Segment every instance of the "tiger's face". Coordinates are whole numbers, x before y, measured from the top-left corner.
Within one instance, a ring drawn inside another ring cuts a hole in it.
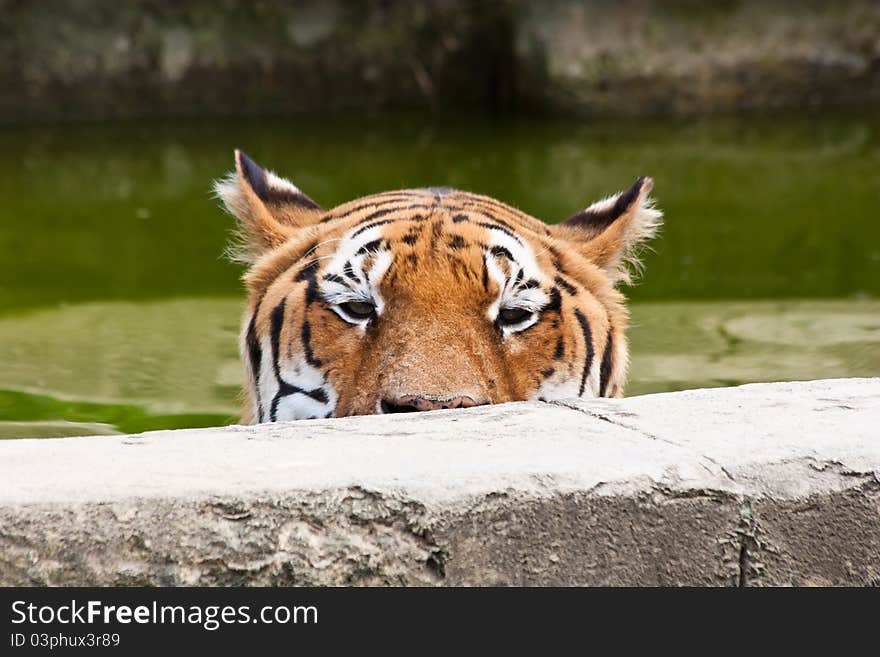
[[[629,190],[588,207],[561,224],[550,226],[495,199],[445,188],[404,190],[373,195],[325,211],[289,182],[263,169],[237,150],[236,171],[215,184],[216,193],[240,222],[244,257],[251,265],[245,277],[249,298],[241,336],[241,352],[247,379],[243,421],[249,423],[464,407],[521,400],[621,396],[627,370],[626,309],[616,285],[628,282],[638,245],[657,231],[660,215],[648,198],[653,182],[641,177]]]

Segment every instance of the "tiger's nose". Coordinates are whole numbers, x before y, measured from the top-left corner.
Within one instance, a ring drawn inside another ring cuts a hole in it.
[[[383,399],[380,404],[382,413],[401,413],[472,407],[479,405],[471,396],[460,396],[452,398],[435,398],[416,395],[405,395],[395,399]]]

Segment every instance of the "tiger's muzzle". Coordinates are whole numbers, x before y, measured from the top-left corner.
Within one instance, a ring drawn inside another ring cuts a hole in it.
[[[487,402],[478,402],[469,396],[459,396],[451,398],[443,398],[415,395],[404,395],[394,399],[383,399],[380,404],[380,409],[382,414],[416,412],[445,409],[468,408],[484,404]]]

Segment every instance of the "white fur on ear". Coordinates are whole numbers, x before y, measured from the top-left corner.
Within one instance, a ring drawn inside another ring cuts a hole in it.
[[[221,201],[229,213],[238,218],[246,215],[249,210],[247,200],[241,187],[238,175],[234,170],[221,178],[215,180],[212,187],[213,191],[213,196]]]
[[[265,170],[266,183],[270,190],[270,197],[272,192],[283,194],[296,195],[304,195],[298,187],[297,187],[290,181],[280,176],[269,170]]]
[[[644,269],[639,255],[646,248],[645,243],[656,235],[662,223],[662,212],[655,207],[653,199],[649,196],[654,184],[651,178],[641,177],[627,190],[598,201],[560,224],[565,238],[580,245],[585,256],[606,271],[614,284],[630,284]]]
[[[226,252],[232,259],[251,263],[263,252],[287,240],[298,230],[316,222],[322,213],[321,208],[289,181],[272,172],[264,170],[240,150],[235,150],[236,170],[215,181],[213,185],[214,195],[221,200],[227,211],[239,220],[239,228],[236,241]]]
[[[632,218],[625,223],[622,240],[624,246],[615,261],[611,262],[615,284],[632,285],[637,278],[641,277],[645,267],[640,256],[646,251],[651,249],[646,243],[656,236],[662,225],[662,211],[655,207],[655,200],[647,195],[651,192],[649,187],[639,199]]]

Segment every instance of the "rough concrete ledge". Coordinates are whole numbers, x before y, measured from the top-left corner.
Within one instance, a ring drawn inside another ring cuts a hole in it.
[[[512,404],[463,410],[107,437],[6,441],[0,444],[0,585],[665,585],[875,585],[880,583],[880,378],[752,385],[611,400]]]

